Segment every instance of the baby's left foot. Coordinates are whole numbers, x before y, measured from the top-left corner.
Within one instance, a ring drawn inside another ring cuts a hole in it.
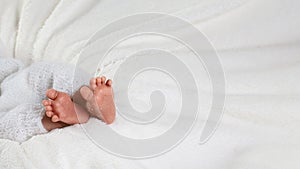
[[[75,124],[79,123],[79,120],[76,113],[73,101],[72,101],[70,96],[66,93],[60,92],[53,89],[49,89],[48,91],[47,89],[46,95],[50,100],[43,100],[43,102],[42,102],[45,107],[46,111],[46,116],[47,116],[52,119],[50,120],[53,122],[59,122],[59,121],[63,122],[67,124]]]

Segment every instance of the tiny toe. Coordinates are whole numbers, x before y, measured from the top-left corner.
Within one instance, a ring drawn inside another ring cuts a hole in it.
[[[101,85],[101,78],[97,77],[96,80],[96,82],[98,86]]]
[[[94,91],[97,86],[96,82],[96,78],[92,78],[90,81],[90,86]]]
[[[101,78],[101,84],[105,84],[106,78],[107,77],[103,76]]]
[[[106,83],[106,85],[111,86],[112,84],[112,80],[108,79]]]
[[[58,92],[56,90],[52,89],[48,89],[46,93],[46,96],[51,99],[54,100],[55,100],[58,94]]]
[[[51,117],[55,114],[51,111],[46,111],[46,115],[47,117]]]
[[[54,122],[58,122],[59,121],[59,117],[57,115],[53,115],[51,119],[53,123]]]
[[[52,106],[46,106],[45,109],[47,111],[52,111],[52,109],[53,111]]]
[[[51,105],[51,101],[49,100],[43,100],[42,103],[44,106],[50,106]]]

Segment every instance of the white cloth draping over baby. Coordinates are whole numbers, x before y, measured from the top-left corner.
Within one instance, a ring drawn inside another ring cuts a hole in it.
[[[48,88],[55,88],[55,89],[72,95],[74,89],[78,89],[84,82],[84,78],[83,74],[79,74],[74,81],[74,86],[73,81],[74,67],[63,64],[40,62],[33,64],[26,68],[20,61],[13,59],[0,59],[0,81],[1,85],[0,106],[0,138],[4,138],[22,142],[34,135],[44,133],[46,132],[41,122],[42,117],[45,111],[41,103],[42,99],[46,99],[45,93]]]
[[[38,168],[88,169],[92,168],[145,169],[180,169],[184,168],[193,169],[251,169],[255,168],[272,169],[299,169],[300,143],[300,103],[300,56],[300,18],[300,0],[163,0],[52,0],[47,1],[37,0],[2,0],[0,4],[0,36],[5,46],[7,56],[21,60],[28,64],[44,59],[57,60],[63,60],[69,63],[76,63],[76,56],[81,52],[86,41],[97,31],[114,21],[130,15],[141,13],[154,12],[165,13],[185,19],[205,34],[217,50],[226,78],[226,101],[223,118],[213,137],[205,144],[198,145],[203,123],[199,117],[195,127],[182,143],[172,150],[156,158],[140,160],[129,160],[113,156],[101,149],[89,139],[83,131],[80,125],[75,125],[34,137],[20,144],[6,139],[0,139],[0,168]],[[144,41],[123,44],[119,50],[113,50],[121,57],[125,57],[124,52],[143,48]],[[118,116],[112,127],[133,135],[139,131],[143,132],[141,128],[131,127],[125,123],[119,121]],[[137,102],[132,102],[133,106],[147,111],[149,99],[143,99],[143,95],[137,92],[130,94],[132,98],[136,98]],[[161,46],[165,44],[164,40],[156,41],[153,36],[149,41]],[[101,125],[97,119],[90,119],[87,125]],[[171,89],[169,85],[164,85],[163,90]],[[205,120],[206,113],[198,113]],[[161,132],[166,128],[156,128]],[[158,80],[163,81],[163,77],[157,77]],[[165,127],[172,126],[164,122]],[[103,71],[110,72],[105,68]],[[109,61],[114,61],[111,57]]]

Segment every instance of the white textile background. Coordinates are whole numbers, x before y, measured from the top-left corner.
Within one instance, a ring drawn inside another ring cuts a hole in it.
[[[110,155],[95,146],[84,134],[78,125],[54,131],[50,133],[35,137],[21,144],[6,140],[0,140],[0,168],[132,168],[180,169],[184,168],[195,169],[241,169],[263,168],[268,169],[280,169],[284,168],[295,169],[300,167],[300,163],[298,159],[300,155],[300,103],[300,77],[300,9],[300,0],[206,0],[163,0],[126,0],[122,1],[112,0],[51,0],[47,1],[35,0],[0,0],[0,37],[5,47],[5,55],[22,60],[28,64],[45,59],[62,59],[71,63],[76,63],[75,57],[92,34],[112,21],[128,15],[146,12],[158,12],[170,14],[180,17],[192,23],[207,36],[218,52],[226,77],[226,106],[222,121],[214,136],[204,145],[198,144],[201,131],[193,130],[184,142],[174,149],[166,154],[157,158],[142,160],[127,160]],[[93,118],[88,124],[97,122]],[[116,121],[116,127],[123,125]],[[125,49],[131,47],[125,45]]]

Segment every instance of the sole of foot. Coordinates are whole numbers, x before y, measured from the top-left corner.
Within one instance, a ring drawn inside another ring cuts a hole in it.
[[[80,92],[83,98],[87,101],[87,105],[86,106],[88,110],[92,115],[93,116],[99,119],[108,124],[111,124],[115,119],[116,114],[116,110],[113,96],[112,81],[110,80],[106,80],[106,77],[102,77],[92,78],[90,81],[90,87],[85,86],[80,89]]]

